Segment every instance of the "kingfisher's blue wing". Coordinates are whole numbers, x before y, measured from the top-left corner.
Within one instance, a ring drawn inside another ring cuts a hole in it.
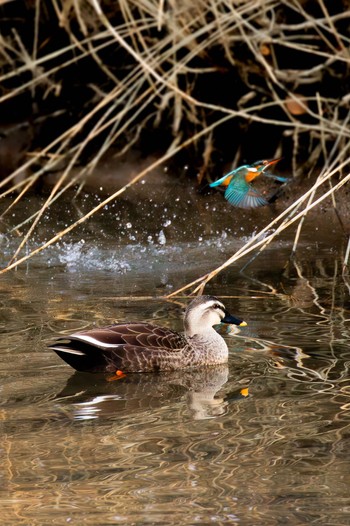
[[[242,208],[254,208],[262,206],[269,204],[267,200],[257,191],[243,178],[233,178],[231,182],[226,190],[224,195],[228,202],[234,206]]]
[[[221,185],[225,180],[227,178],[230,176],[232,176],[238,170],[236,169],[226,174],[221,178],[214,182],[208,185],[211,187],[215,187]]]
[[[288,182],[288,178],[287,178],[280,176],[272,174],[268,172],[262,172],[262,176],[263,175],[267,177],[278,181],[282,183],[284,183]]]

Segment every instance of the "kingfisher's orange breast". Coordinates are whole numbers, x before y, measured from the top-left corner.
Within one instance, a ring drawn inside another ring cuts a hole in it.
[[[250,182],[260,175],[261,175],[261,172],[257,171],[248,171],[245,177],[246,182]]]
[[[230,183],[232,179],[233,176],[229,176],[231,177],[228,177],[225,179],[224,180],[221,184],[220,186],[224,186],[227,187]]]

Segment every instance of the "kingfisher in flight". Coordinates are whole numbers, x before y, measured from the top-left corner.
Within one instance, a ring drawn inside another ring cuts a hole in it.
[[[227,201],[234,206],[242,208],[253,208],[268,205],[269,201],[250,184],[253,180],[261,175],[273,179],[282,183],[286,183],[289,179],[266,172],[265,170],[277,163],[281,158],[270,160],[261,160],[249,165],[243,165],[231,171],[218,180],[210,184],[209,187],[223,186],[227,187],[224,196]]]

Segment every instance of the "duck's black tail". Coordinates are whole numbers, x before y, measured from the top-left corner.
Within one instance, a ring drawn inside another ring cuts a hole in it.
[[[49,346],[50,349],[56,352],[56,354],[68,364],[76,370],[82,372],[113,372],[118,368],[117,364],[112,367],[108,364],[108,360],[102,349],[99,349],[84,342],[67,338],[58,339],[58,340]]]

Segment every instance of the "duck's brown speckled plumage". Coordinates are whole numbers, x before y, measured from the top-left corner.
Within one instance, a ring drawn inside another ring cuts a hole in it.
[[[167,328],[163,328],[149,323],[140,323],[136,322],[116,324],[112,326],[84,331],[60,338],[50,347],[64,360],[70,365],[79,371],[100,372],[114,372],[118,370],[125,372],[144,372],[168,370],[173,370],[193,366],[226,363],[228,352],[226,344],[222,337],[211,327],[221,321],[238,325],[245,325],[242,321],[232,317],[218,299],[212,296],[200,296],[191,302],[186,311],[184,324],[186,333],[181,334]]]

